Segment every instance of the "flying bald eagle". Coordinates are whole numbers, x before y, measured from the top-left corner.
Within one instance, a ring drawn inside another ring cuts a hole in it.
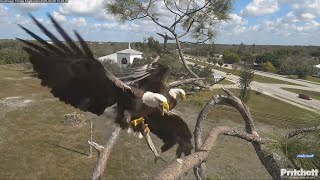
[[[179,144],[176,153],[177,157],[180,158],[182,153],[186,156],[190,154],[193,147],[191,141],[192,136],[187,124],[185,122],[180,116],[171,112],[162,115],[158,112],[153,112],[144,117],[145,121],[149,126],[152,132],[157,136],[164,141],[164,145],[161,147],[161,151],[164,152],[171,148],[176,144]],[[185,99],[185,92],[183,89],[175,88],[170,89],[167,85],[167,81],[169,74],[169,67],[161,64],[156,61],[148,65],[139,68],[136,72],[131,75],[126,76],[122,78],[124,81],[128,82],[133,86],[143,90],[150,91],[162,94],[168,99],[170,110],[174,108],[177,104],[180,99]]]
[[[116,104],[116,114],[115,123],[119,124],[122,129],[127,128],[132,125],[137,126],[144,120],[140,118],[154,112],[158,112],[163,115],[165,111],[169,111],[169,105],[166,97],[160,94],[129,86],[117,78],[110,72],[102,66],[100,62],[94,58],[91,51],[86,43],[79,34],[75,31],[77,37],[81,47],[77,46],[58,23],[49,14],[49,17],[54,26],[66,42],[64,43],[60,41],[45,27],[33,17],[31,17],[44,34],[52,40],[53,44],[48,43],[37,35],[19,24],[19,26],[27,33],[37,40],[36,44],[19,38],[16,38],[26,44],[27,46],[23,48],[30,56],[30,60],[41,81],[41,85],[51,88],[51,93],[62,101],[75,107],[83,111],[88,111],[97,115],[102,115],[106,108]],[[145,123],[142,130],[147,133],[151,131]],[[136,117],[137,119],[133,119],[130,117]]]

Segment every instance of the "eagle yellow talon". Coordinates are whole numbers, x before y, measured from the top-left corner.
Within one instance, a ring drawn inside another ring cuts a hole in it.
[[[144,123],[144,118],[142,117],[139,118],[132,121],[133,127],[136,127],[138,124],[143,123]]]
[[[144,124],[144,128],[143,126],[144,129],[144,133],[148,134],[149,132],[150,134],[150,130],[147,124]]]

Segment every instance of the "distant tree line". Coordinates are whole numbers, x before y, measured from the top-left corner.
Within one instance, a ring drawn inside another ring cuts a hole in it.
[[[198,56],[196,55],[202,54],[207,58],[207,62],[214,64],[218,64],[222,66],[224,63],[228,64],[232,64],[236,67],[240,67],[249,66],[253,69],[281,74],[286,75],[297,75],[298,77],[303,79],[315,72],[314,65],[319,64],[320,54],[320,48],[311,47],[295,46],[269,46],[262,46],[266,49],[260,48],[262,47],[257,48],[256,44],[249,45],[245,45],[243,42],[239,45],[233,45],[228,47],[228,50],[225,45],[223,51],[221,51],[221,47],[217,48],[218,46],[214,44],[201,45],[197,48],[190,48],[190,44],[185,52],[188,54]],[[223,55],[223,59],[219,58],[214,54],[219,54]]]

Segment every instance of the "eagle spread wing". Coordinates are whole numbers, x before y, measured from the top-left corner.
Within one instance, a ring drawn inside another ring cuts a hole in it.
[[[54,26],[66,42],[64,43],[58,40],[52,33],[33,17],[31,16],[34,21],[44,34],[50,38],[54,43],[50,44],[31,31],[20,25],[19,26],[30,35],[38,41],[34,43],[17,38],[28,46],[23,48],[29,54],[31,63],[33,64],[34,70],[38,73],[38,77],[42,80],[40,84],[52,88],[51,93],[62,101],[84,111],[88,111],[98,115],[101,115],[107,107],[116,103],[119,97],[129,97],[134,95],[130,87],[125,84],[104,68],[100,62],[94,58],[90,49],[86,43],[76,31],[75,34],[79,40],[80,47],[75,43],[55,20],[49,15],[50,18]]]

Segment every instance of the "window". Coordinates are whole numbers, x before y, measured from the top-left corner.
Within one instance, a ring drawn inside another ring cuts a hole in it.
[[[128,62],[126,58],[124,58],[121,60],[121,64],[128,64]]]

